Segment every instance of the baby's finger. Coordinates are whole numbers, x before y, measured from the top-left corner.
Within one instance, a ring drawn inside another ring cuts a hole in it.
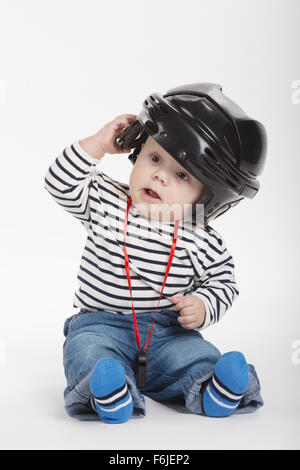
[[[182,300],[178,302],[177,303],[174,307],[174,310],[178,311],[179,310],[180,310],[185,307],[191,306],[193,305],[192,302],[186,299]]]
[[[125,127],[132,123],[135,120],[136,116],[134,115],[119,115],[121,116],[117,116],[114,121],[115,121],[119,124],[124,125]]]
[[[182,323],[181,324],[182,327],[187,329],[191,329],[196,328],[198,324],[197,323],[197,319],[193,319],[195,320],[189,320],[188,322]]]
[[[121,115],[118,117],[133,118],[137,116],[134,114],[129,113],[125,113]]]
[[[189,315],[195,314],[195,311],[194,306],[184,306],[180,311],[180,315],[184,316]]]
[[[137,116],[138,115],[132,114],[125,114],[125,116],[129,119],[135,119]]]
[[[195,320],[196,318],[194,313],[190,313],[190,314],[183,315],[179,315],[177,319],[179,319],[177,320],[181,322],[179,323],[183,323],[185,324]]]
[[[185,316],[178,316],[177,321],[183,326],[185,326],[195,322],[196,320],[194,315],[189,315]]]

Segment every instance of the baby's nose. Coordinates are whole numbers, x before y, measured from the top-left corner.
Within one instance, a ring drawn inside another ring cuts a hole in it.
[[[159,180],[162,184],[166,184],[167,180],[167,179],[166,175],[160,174],[159,175],[155,175],[155,179]]]

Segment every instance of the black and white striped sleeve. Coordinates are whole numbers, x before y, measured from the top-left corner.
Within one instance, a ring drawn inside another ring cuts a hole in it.
[[[201,330],[219,321],[230,307],[239,294],[235,277],[235,268],[233,259],[227,248],[223,239],[217,233],[216,243],[210,242],[207,255],[208,262],[203,273],[200,278],[195,278],[193,295],[198,295],[205,304],[206,312],[206,316],[204,324],[196,329]]]
[[[83,225],[90,220],[89,192],[91,184],[93,184],[93,175],[96,165],[101,161],[89,155],[80,145],[78,140],[64,149],[50,166],[47,171],[44,180],[44,187],[61,207],[75,217],[80,220]]]

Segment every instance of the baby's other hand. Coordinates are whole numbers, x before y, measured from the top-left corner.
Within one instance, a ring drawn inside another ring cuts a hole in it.
[[[177,319],[181,326],[187,329],[191,329],[201,327],[205,321],[206,313],[205,305],[203,301],[199,297],[195,295],[189,295],[185,296],[177,296],[171,297],[171,301],[173,301],[175,305],[174,310],[179,312],[180,314]]]

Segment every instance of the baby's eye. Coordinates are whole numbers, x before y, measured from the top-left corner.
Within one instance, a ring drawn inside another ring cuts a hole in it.
[[[189,177],[185,174],[182,172],[178,172],[178,174],[180,174],[186,177],[187,179],[184,181],[188,181],[189,179]],[[183,178],[179,177],[181,178],[179,179],[185,179]]]
[[[160,158],[158,157],[154,154],[151,156],[153,162],[153,157],[157,158],[158,159]]]

